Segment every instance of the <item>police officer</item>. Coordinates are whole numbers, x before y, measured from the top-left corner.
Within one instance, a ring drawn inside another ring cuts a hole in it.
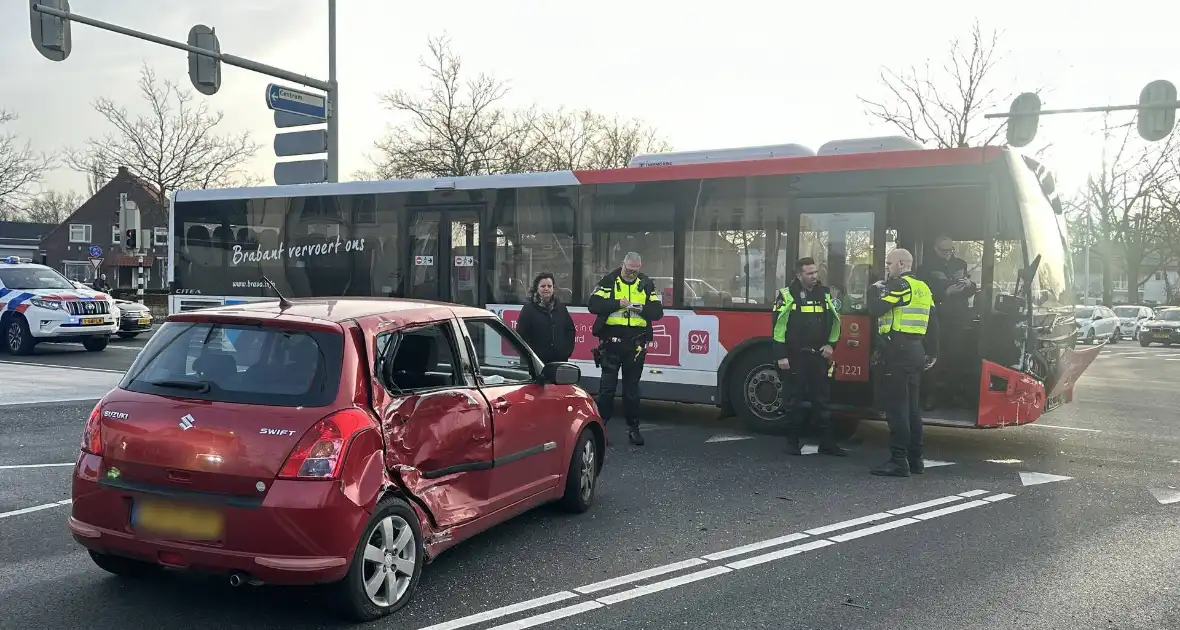
[[[644,440],[639,429],[639,386],[648,344],[653,336],[650,323],[663,318],[663,309],[659,294],[652,280],[640,272],[642,260],[638,253],[629,252],[625,256],[620,267],[601,278],[589,299],[588,310],[597,316],[590,332],[600,340],[600,345],[594,351],[595,362],[601,369],[597,406],[604,423],[609,421],[613,413],[615,391],[620,370],[622,374],[622,391],[629,441],[636,446],[644,445]]]
[[[938,354],[937,331],[933,297],[929,286],[911,274],[913,259],[910,251],[898,248],[887,254],[887,279],[874,284],[879,294],[869,301],[869,311],[877,320],[877,339],[882,353],[884,405],[890,431],[890,460],[870,471],[875,475],[907,477],[925,472],[922,458],[923,430],[919,392],[922,372],[933,366]]]
[[[787,416],[788,454],[801,455],[799,438],[805,413],[804,401],[810,402],[814,425],[820,436],[819,453],[845,457],[848,453],[836,444],[828,406],[830,397],[831,358],[841,330],[838,308],[833,303],[830,289],[820,283],[818,267],[811,257],[803,257],[795,263],[796,277],[789,285],[778,292],[773,309],[773,338],[775,342],[778,375],[782,384],[782,403]]]

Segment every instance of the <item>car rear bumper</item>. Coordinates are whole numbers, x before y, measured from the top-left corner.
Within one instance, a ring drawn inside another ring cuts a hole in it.
[[[338,482],[273,481],[261,502],[249,507],[244,501],[218,503],[213,499],[194,503],[190,495],[169,496],[168,488],[156,487],[141,491],[99,482],[99,473],[107,474],[100,457],[83,453],[74,467],[72,512],[68,522],[73,539],[92,551],[134,558],[170,567],[198,572],[226,574],[240,572],[264,583],[288,585],[327,583],[343,578],[369,514],[340,493]],[[218,542],[207,543],[149,538],[132,530],[129,512],[134,501],[154,500],[213,508],[224,515],[224,534]]]

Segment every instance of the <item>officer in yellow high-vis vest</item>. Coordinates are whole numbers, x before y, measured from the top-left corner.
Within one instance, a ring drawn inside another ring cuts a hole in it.
[[[604,276],[598,283],[588,300],[588,310],[597,316],[590,332],[600,340],[600,345],[594,350],[595,364],[602,369],[596,405],[605,424],[612,418],[620,369],[622,373],[622,394],[629,441],[638,446],[645,444],[639,428],[640,383],[648,344],[652,341],[653,333],[651,323],[663,318],[663,307],[660,295],[651,279],[640,272],[642,260],[638,253],[628,252],[620,267]]]
[[[844,457],[847,453],[835,442],[829,407],[833,352],[841,331],[839,311],[832,298],[830,289],[819,282],[819,269],[813,258],[803,257],[795,263],[796,278],[778,293],[773,309],[773,336],[778,375],[781,383],[781,401],[785,412],[789,455],[801,455],[800,437],[803,421],[807,413],[803,402],[809,403],[814,428],[819,436],[818,453]]]
[[[876,475],[906,477],[924,472],[922,455],[923,443],[923,425],[919,392],[922,373],[934,365],[938,352],[938,335],[933,296],[929,286],[912,275],[913,256],[909,251],[898,248],[887,254],[887,279],[873,285],[878,291],[876,297],[868,301],[869,312],[877,319],[877,342],[880,346],[882,361],[882,386],[883,404],[890,430],[890,460],[870,471]]]

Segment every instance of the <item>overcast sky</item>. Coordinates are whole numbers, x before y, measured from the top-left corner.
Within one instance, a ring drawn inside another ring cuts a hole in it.
[[[606,0],[580,4],[547,0],[451,0],[445,3],[339,0],[339,65],[342,99],[341,178],[367,166],[363,156],[394,118],[380,107],[379,93],[398,88],[416,88],[425,80],[417,64],[429,36],[447,34],[470,72],[487,71],[512,82],[508,104],[585,107],[647,120],[680,150],[795,142],[817,147],[829,139],[893,133],[865,116],[856,95],[877,96],[880,65],[900,66],[943,59],[951,36],[967,36],[973,18],[1006,31],[997,77],[1014,92],[1048,87],[1044,107],[1071,107],[1135,102],[1144,83],[1161,77],[1180,83],[1180,3],[1125,0],[1115,3],[1086,0],[992,0],[968,3],[916,0],[829,2],[742,0],[711,2]],[[30,40],[26,2],[0,3],[0,58],[5,80],[0,86],[0,106],[22,116],[12,127],[44,151],[78,145],[109,130],[90,105],[97,96],[125,96],[129,110],[141,106],[135,84],[145,59],[161,75],[188,86],[186,53],[75,23],[71,58],[56,64],[38,55]],[[71,0],[72,12],[183,41],[195,22],[216,27],[223,51],[320,78],[327,78],[326,2],[319,0]],[[225,130],[249,130],[264,147],[250,167],[271,181],[273,121],[262,96],[269,77],[226,66],[221,91],[209,103],[226,113]],[[1044,117],[1039,134],[1055,143],[1048,157],[1066,187],[1079,184],[1101,153],[1091,134],[1093,116]],[[47,186],[85,191],[85,177],[64,169],[51,175]]]

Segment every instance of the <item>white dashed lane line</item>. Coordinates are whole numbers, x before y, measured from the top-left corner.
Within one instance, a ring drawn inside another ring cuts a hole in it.
[[[72,499],[68,499],[62,501],[50,503],[29,507],[7,512],[0,513],[0,519],[11,517],[47,509],[68,505],[72,503]]]
[[[543,608],[555,603],[579,599],[584,600],[551,610],[497,625],[487,630],[518,630],[542,625],[552,621],[615,605],[644,596],[797,555],[968,510],[989,505],[1016,496],[1009,493],[994,493],[977,489],[926,501],[737,547],[601,581],[531,600],[478,613],[426,627],[420,630],[455,630]],[[654,578],[678,573],[687,569],[693,571],[643,584],[634,585]],[[861,526],[868,526],[827,537],[822,535]],[[740,556],[748,557],[721,564],[715,562]],[[747,554],[769,549],[774,550],[751,556]],[[605,593],[630,584],[628,589]],[[801,543],[792,546],[782,547],[795,542]]]
[[[63,467],[71,467],[76,464],[73,462],[66,462],[64,463],[34,464],[12,465],[0,465],[0,470],[31,469],[40,468]]]

